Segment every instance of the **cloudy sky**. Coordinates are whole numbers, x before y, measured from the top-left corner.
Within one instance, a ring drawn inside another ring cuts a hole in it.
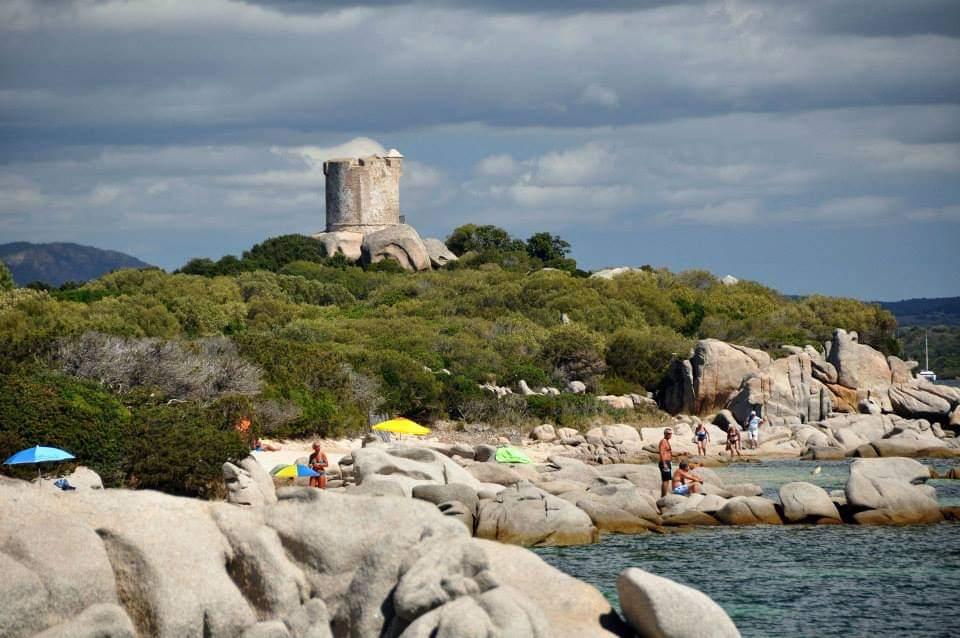
[[[4,0],[0,5],[0,241],[72,241],[121,250],[170,269],[193,257],[237,253],[269,235],[323,230],[323,159],[396,147],[408,158],[402,185],[402,211],[424,236],[444,237],[460,223],[497,223],[521,238],[543,230],[568,238],[582,267],[649,264],[677,269],[697,268],[758,280],[789,293],[818,292],[878,299],[960,295],[960,2],[953,0],[731,0],[721,1],[453,0],[332,2],[303,0]]]

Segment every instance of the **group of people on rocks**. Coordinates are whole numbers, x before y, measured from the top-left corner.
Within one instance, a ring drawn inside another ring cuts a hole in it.
[[[658,446],[659,460],[659,467],[661,478],[661,496],[666,496],[671,493],[679,495],[688,495],[692,493],[699,493],[703,481],[693,473],[687,461],[681,461],[677,470],[672,469],[672,448],[670,442],[673,435],[672,428],[664,428],[663,437]],[[735,424],[730,424],[727,429],[726,449],[732,459],[735,454],[742,457],[741,428]],[[765,421],[752,410],[747,423],[748,447],[756,450],[759,445],[759,427]],[[694,433],[694,441],[700,456],[707,456],[707,446],[710,440],[709,432],[703,423],[699,423]]]

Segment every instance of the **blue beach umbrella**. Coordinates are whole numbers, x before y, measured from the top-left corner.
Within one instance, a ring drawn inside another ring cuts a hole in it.
[[[308,466],[301,464],[291,464],[289,465],[280,465],[275,467],[271,470],[271,474],[276,477],[290,478],[301,477],[315,477],[320,475]]]
[[[3,463],[9,465],[36,464],[46,462],[57,462],[76,458],[72,454],[58,448],[42,446],[36,446],[19,451],[8,458]],[[38,483],[41,476],[41,472],[38,466]]]

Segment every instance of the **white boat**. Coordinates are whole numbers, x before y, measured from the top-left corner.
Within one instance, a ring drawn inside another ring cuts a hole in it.
[[[928,337],[928,333],[925,332],[925,369],[918,372],[918,378],[924,379],[932,383],[937,381],[937,374],[929,369]]]

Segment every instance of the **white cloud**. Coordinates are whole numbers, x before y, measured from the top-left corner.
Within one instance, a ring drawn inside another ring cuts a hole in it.
[[[611,108],[618,108],[620,101],[618,93],[614,89],[604,86],[596,84],[589,84],[583,91],[580,96],[580,102],[589,105],[593,105]]]
[[[517,161],[510,154],[500,154],[486,157],[476,164],[475,172],[480,175],[490,177],[502,177],[515,176],[520,169]]]
[[[533,175],[529,178],[534,184],[555,185],[570,185],[583,184],[601,180],[614,168],[615,155],[606,145],[591,142],[580,147],[562,151],[548,153],[532,161]]]
[[[549,206],[581,207],[585,210],[596,208],[613,208],[624,205],[634,197],[634,189],[628,185],[598,186],[554,186],[517,183],[506,188],[504,192],[512,202],[523,207],[538,208]]]
[[[731,200],[716,203],[697,208],[689,208],[665,211],[657,215],[656,219],[661,222],[689,222],[713,225],[719,225],[753,223],[761,221],[760,209],[761,203],[757,200]]]
[[[919,172],[933,172],[960,173],[960,143],[905,143],[894,140],[887,139],[867,142],[858,149],[864,158],[887,170]]]
[[[892,213],[902,209],[902,203],[898,198],[879,196],[858,196],[832,199],[818,206],[813,212],[815,216],[837,222],[866,222],[889,219]]]
[[[149,185],[146,189],[146,193],[153,196],[160,195],[169,191],[170,187],[169,183],[164,181],[160,181]]]
[[[120,188],[114,185],[106,185],[100,184],[95,187],[88,196],[87,201],[91,206],[101,206],[109,204],[113,202],[118,198],[122,191]]]
[[[313,167],[318,167],[322,170],[323,163],[328,160],[340,158],[355,158],[373,155],[382,155],[386,153],[386,149],[377,141],[367,137],[356,137],[342,144],[328,147],[304,146],[284,148],[275,146],[272,151],[278,154],[300,158],[307,164]]]
[[[344,157],[353,158],[386,153],[386,149],[372,138],[358,137],[339,145],[327,147],[307,146],[281,147],[276,145],[270,149],[271,153],[283,159],[292,169],[273,169],[251,174],[228,175],[220,179],[225,184],[248,186],[257,186],[302,189],[323,189],[325,182],[323,167],[325,161]]]
[[[403,168],[403,176],[400,183],[411,189],[429,189],[438,187],[445,179],[443,172],[437,169],[420,162],[409,160],[405,160]]]
[[[926,222],[960,222],[960,204],[955,204],[937,208],[925,208],[908,211],[905,216],[907,220],[911,221]]]

